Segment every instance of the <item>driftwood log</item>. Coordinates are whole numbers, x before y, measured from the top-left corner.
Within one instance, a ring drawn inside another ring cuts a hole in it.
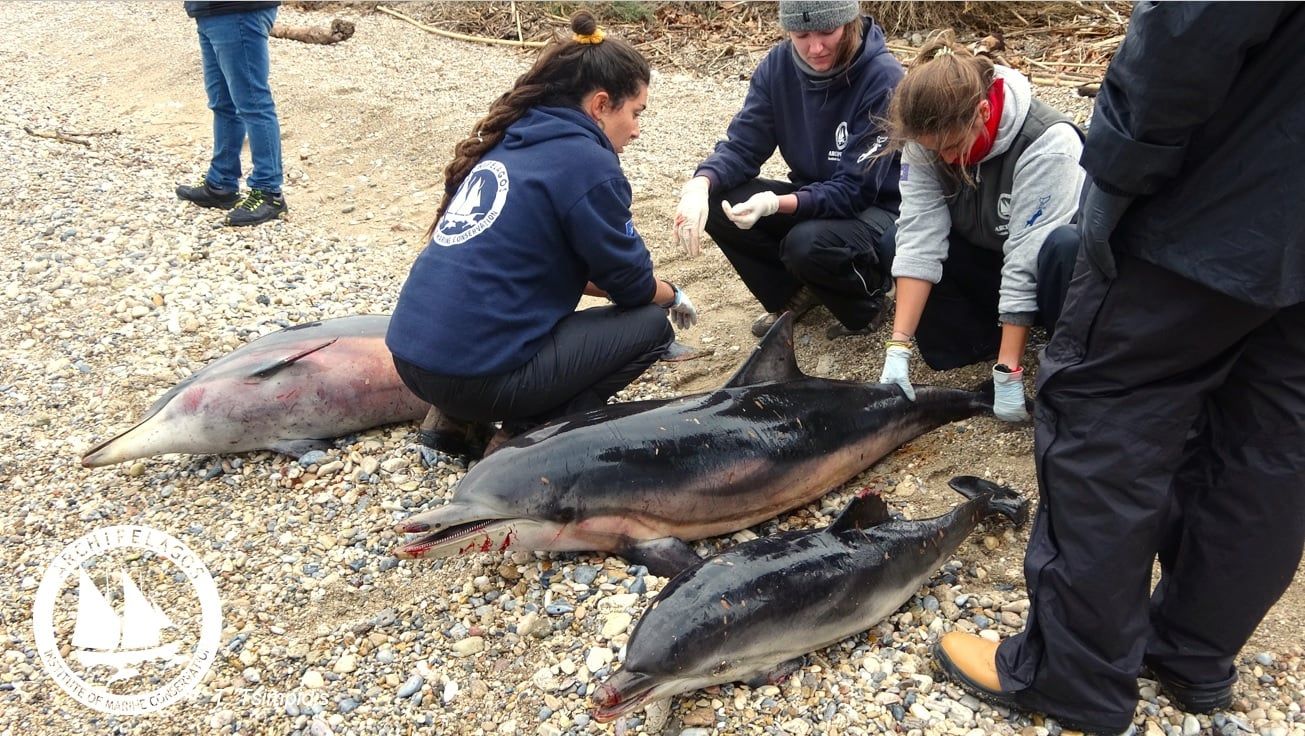
[[[352,22],[339,19],[333,19],[329,29],[317,27],[286,26],[281,24],[274,24],[270,32],[271,37],[279,38],[315,44],[331,44],[346,40],[354,34],[355,27]]]

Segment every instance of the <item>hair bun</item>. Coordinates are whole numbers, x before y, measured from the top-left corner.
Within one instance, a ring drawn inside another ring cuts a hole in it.
[[[571,22],[571,29],[574,34],[582,36],[591,36],[597,29],[597,21],[590,11],[581,10],[572,15]]]

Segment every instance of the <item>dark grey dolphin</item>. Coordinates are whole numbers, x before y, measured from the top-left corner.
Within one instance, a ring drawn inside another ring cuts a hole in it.
[[[470,470],[457,487],[450,503],[399,523],[397,531],[424,535],[395,550],[400,557],[439,557],[510,549],[615,552],[642,563],[659,576],[675,573],[700,559],[684,542],[738,531],[810,502],[843,483],[906,442],[938,426],[991,410],[991,393],[919,386],[916,401],[907,400],[898,387],[810,377],[799,372],[793,352],[791,316],[786,315],[773,326],[748,360],[722,389],[681,398],[616,404],[557,420],[511,440]]]
[[[85,467],[97,467],[165,453],[219,454],[268,449],[295,455],[328,445],[330,439],[377,426],[422,418],[431,407],[411,393],[399,379],[384,341],[389,315],[362,315],[297,325],[263,336],[189,376],[155,402],[143,420],[126,431],[91,448],[81,460]]]
[[[870,494],[855,499],[829,528],[785,533],[741,543],[684,571],[666,585],[637,624],[629,639],[621,668],[594,691],[595,719],[604,723],[650,702],[727,681],[776,682],[800,667],[803,655],[870,628],[904,604],[983,519],[997,513],[1023,524],[1028,503],[1011,489],[974,477],[953,477],[951,486],[970,499],[943,516],[919,521],[892,520],[881,498]]]

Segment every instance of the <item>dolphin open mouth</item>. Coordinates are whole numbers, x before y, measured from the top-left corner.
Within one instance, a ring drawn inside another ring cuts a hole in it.
[[[510,548],[515,536],[515,529],[508,520],[490,519],[449,526],[404,544],[396,549],[395,555],[402,559],[412,559],[426,557],[439,557],[476,552],[504,551]],[[412,523],[404,522],[395,527],[400,533],[423,532],[429,529],[429,525],[418,522]]]
[[[654,698],[656,683],[654,679],[644,674],[621,671],[617,673],[598,686],[591,697],[591,701],[596,707],[592,718],[601,723],[606,723],[641,708]]]

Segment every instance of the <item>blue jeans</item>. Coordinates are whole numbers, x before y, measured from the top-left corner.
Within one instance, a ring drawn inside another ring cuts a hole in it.
[[[196,18],[201,51],[208,106],[213,112],[214,153],[207,176],[208,186],[225,191],[238,190],[241,173],[241,150],[247,134],[254,168],[247,181],[248,188],[280,193],[283,182],[280,133],[276,110],[269,83],[269,59],[268,36],[277,14],[277,7]]]

